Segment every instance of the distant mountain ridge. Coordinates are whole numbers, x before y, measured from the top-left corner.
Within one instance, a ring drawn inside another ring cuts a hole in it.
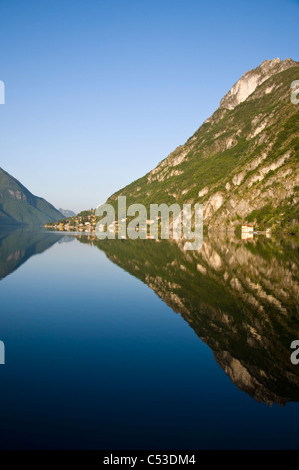
[[[277,58],[264,61],[260,66],[244,74],[240,79],[222,99],[219,107],[184,144],[178,147],[147,174],[112,195],[107,201],[117,209],[117,198],[121,195],[127,197],[127,204],[140,203],[148,207],[153,203],[181,204],[188,203],[202,203],[204,208],[204,223],[210,227],[219,230],[234,229],[245,221],[252,222],[261,228],[268,226],[278,229],[288,226],[299,233],[299,184],[298,160],[299,154],[299,105],[292,104],[290,86],[293,81],[299,79],[299,63],[289,58],[283,61]]]
[[[76,215],[76,213],[71,210],[68,210],[60,208],[59,211],[63,216],[67,218],[70,217],[75,217]]]
[[[39,226],[51,221],[55,221],[63,218],[62,214],[51,204],[44,199],[33,195],[30,191],[15,178],[0,167],[0,225],[22,225]]]

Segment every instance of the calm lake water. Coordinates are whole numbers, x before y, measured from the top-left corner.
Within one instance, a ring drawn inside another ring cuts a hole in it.
[[[0,231],[0,338],[5,344],[5,365],[0,365],[0,448],[176,449],[299,448],[298,428],[299,416],[299,367],[290,362],[290,343],[299,337],[299,278],[298,247],[292,242],[261,238],[248,242],[222,238],[206,239],[200,252],[186,252],[174,243],[149,241],[97,241],[90,238],[46,232]]]

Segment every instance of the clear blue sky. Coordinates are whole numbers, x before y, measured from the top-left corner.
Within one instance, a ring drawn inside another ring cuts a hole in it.
[[[16,177],[35,194],[44,197],[56,206],[77,211],[96,206],[114,192],[152,169],[177,146],[185,142],[202,123],[218,107],[219,101],[244,72],[257,66],[265,59],[290,57],[298,61],[299,2],[294,0],[225,1],[175,0],[0,0],[0,79],[6,84],[6,104],[0,106],[0,166]]]

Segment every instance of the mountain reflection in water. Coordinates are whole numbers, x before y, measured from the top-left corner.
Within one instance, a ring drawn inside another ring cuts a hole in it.
[[[271,405],[275,402],[282,406],[289,401],[299,401],[299,368],[290,362],[291,351],[290,345],[293,340],[299,338],[299,320],[298,316],[299,290],[298,248],[295,242],[258,238],[246,241],[218,236],[217,238],[205,238],[201,251],[184,251],[183,246],[174,242],[145,240],[110,240],[100,241],[94,237],[79,236],[81,242],[95,245],[104,252],[109,259],[145,283],[169,306],[183,317],[198,335],[212,350],[216,360],[237,387],[251,395],[257,401]]]
[[[34,231],[25,229],[27,228],[10,230],[2,227],[0,231],[0,280],[13,272],[32,256],[37,254],[41,254],[54,244],[67,237],[57,235],[54,233],[36,230]]]
[[[260,237],[245,241],[235,238],[220,236],[205,239],[200,251],[184,251],[182,244],[171,241],[137,240],[99,240],[91,235],[60,234],[40,231],[19,230],[5,230],[0,232],[0,280],[17,269],[33,255],[42,253],[56,243],[71,241],[76,237],[81,243],[96,245],[113,262],[149,286],[174,312],[179,313],[195,332],[211,349],[217,362],[238,388],[252,396],[256,401],[270,404],[277,403],[282,406],[289,401],[299,402],[299,366],[293,365],[290,360],[292,341],[299,338],[299,249],[294,241]]]

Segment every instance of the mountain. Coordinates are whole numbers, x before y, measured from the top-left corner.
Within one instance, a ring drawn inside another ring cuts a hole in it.
[[[222,99],[219,107],[184,144],[178,147],[147,174],[114,194],[107,200],[117,209],[116,201],[118,196],[123,195],[127,197],[127,205],[134,203],[141,203],[148,207],[152,203],[180,203],[204,203],[204,223],[217,230],[234,229],[243,222],[253,222],[261,229],[267,226],[278,229],[290,227],[299,233],[298,209],[299,193],[298,157],[299,153],[299,106],[291,102],[291,83],[299,78],[299,63],[288,58],[282,61],[278,58],[264,61],[259,67],[244,74],[241,78]]]
[[[70,210],[67,210],[60,208],[59,211],[63,216],[67,218],[70,217],[75,217],[76,215],[76,213]]]
[[[35,196],[16,179],[1,168],[0,169],[0,225],[43,225],[50,221],[55,221],[63,218],[61,213],[52,205],[44,199]]]

